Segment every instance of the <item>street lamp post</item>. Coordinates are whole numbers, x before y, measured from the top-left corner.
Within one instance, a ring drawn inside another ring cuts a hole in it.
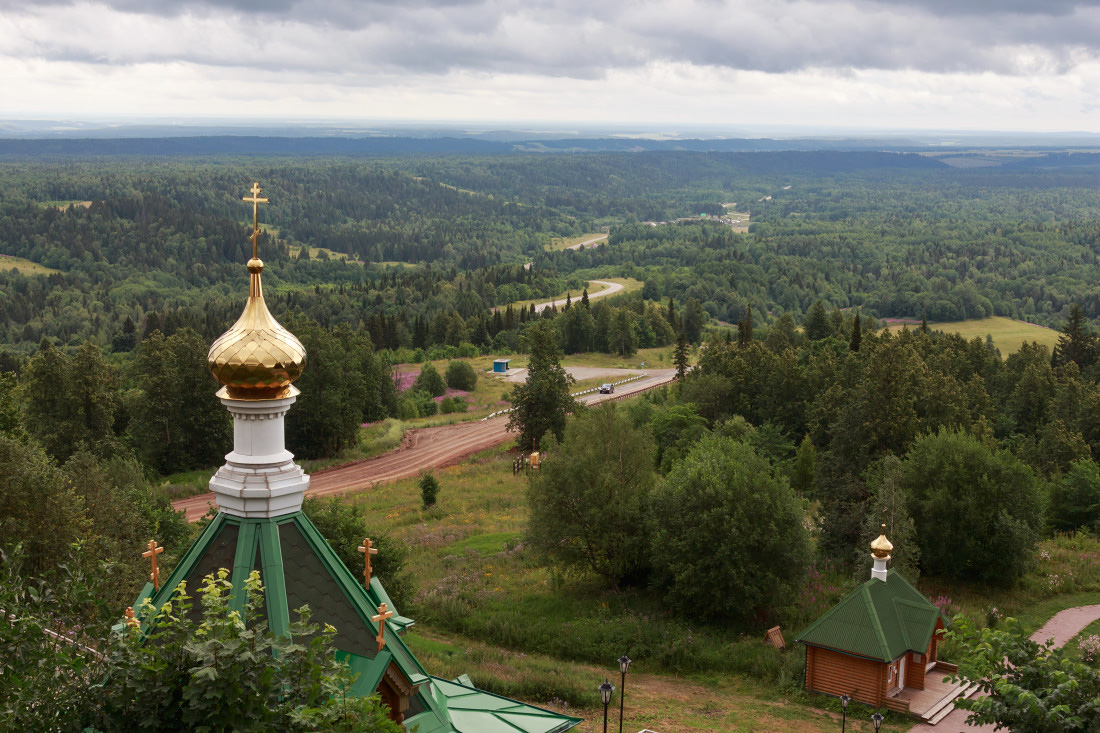
[[[842,733],[845,733],[846,729],[846,710],[850,701],[851,701],[851,697],[846,694],[842,694],[839,698],[842,706]]]
[[[605,682],[598,687],[603,705],[604,709],[604,733],[607,733],[608,714],[607,712],[614,689],[613,685],[611,685],[609,681],[605,679]]]
[[[880,713],[876,712],[871,717],[874,726],[874,730],[878,733],[880,729],[881,724],[885,717]]]
[[[619,733],[623,732],[623,718],[625,691],[625,677],[632,660],[628,656],[624,655],[618,659],[621,673],[620,704]]]

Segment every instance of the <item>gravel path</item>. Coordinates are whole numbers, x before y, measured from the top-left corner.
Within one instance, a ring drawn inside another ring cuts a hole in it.
[[[1059,612],[1031,636],[1031,640],[1041,644],[1049,640],[1058,648],[1073,638],[1092,622],[1100,619],[1100,605],[1090,605],[1067,609]],[[955,710],[936,725],[919,724],[910,729],[910,733],[972,733],[976,731],[993,731],[997,729],[993,725],[969,726],[964,723],[970,712],[962,710]]]

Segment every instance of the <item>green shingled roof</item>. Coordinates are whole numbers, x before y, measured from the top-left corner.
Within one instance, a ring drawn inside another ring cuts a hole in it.
[[[885,582],[873,578],[864,583],[804,630],[795,640],[800,643],[831,648],[890,663],[908,651],[923,653],[927,648],[938,621],[942,615],[939,609],[896,572],[890,571]]]
[[[577,725],[582,719],[562,715],[475,689],[466,677],[450,682],[429,676],[398,633],[414,623],[398,613],[377,576],[372,578],[369,592],[346,568],[306,515],[300,512],[274,518],[248,519],[219,512],[196,540],[158,592],[147,582],[134,606],[149,598],[157,607],[168,601],[182,580],[192,593],[206,575],[221,567],[232,569],[231,582],[239,590],[252,569],[260,570],[265,594],[265,613],[272,632],[287,634],[291,611],[308,603],[313,620],[332,624],[336,629],[337,658],[346,659],[357,677],[351,694],[365,695],[374,693],[388,666],[394,663],[417,690],[406,713],[406,730],[422,733],[560,733]],[[396,613],[387,623],[384,649],[379,653],[376,642],[377,626],[369,620],[383,602]],[[230,605],[243,609],[244,593],[237,593]]]

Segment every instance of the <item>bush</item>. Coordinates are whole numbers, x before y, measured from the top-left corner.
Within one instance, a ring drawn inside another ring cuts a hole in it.
[[[920,565],[923,573],[944,578],[968,579],[1003,585],[1011,584],[1024,574],[1032,557],[1042,522],[1042,506],[1033,471],[1012,454],[990,442],[961,431],[942,430],[936,434],[922,436],[913,443],[903,462],[900,479],[921,545]]]
[[[719,436],[707,436],[672,470],[667,479],[650,497],[649,534],[654,577],[666,592],[666,604],[693,617],[725,618],[748,622],[759,613],[784,605],[801,585],[810,551],[808,535],[803,523],[801,502],[783,477],[776,476],[770,464],[748,444]]]
[[[419,389],[410,389],[403,394],[398,403],[398,418],[402,420],[408,420],[420,417],[429,417],[437,414],[439,404],[427,393]]]
[[[413,389],[417,389],[426,393],[432,397],[437,397],[443,395],[447,389],[443,379],[434,367],[430,362],[426,362],[413,385]]]
[[[1053,529],[1061,531],[1072,531],[1084,527],[1095,531],[1100,523],[1100,468],[1092,460],[1080,460],[1074,462],[1060,482],[1052,487],[1049,515],[1049,524]]]
[[[551,443],[540,470],[532,479],[528,491],[530,510],[528,537],[531,546],[568,570],[594,572],[603,576],[613,585],[642,576],[647,568],[647,545],[644,532],[644,504],[655,479],[653,466],[654,444],[648,429],[633,426],[625,411],[616,409],[615,403],[605,403],[597,408],[583,412],[567,425],[560,449]]]
[[[437,480],[431,472],[425,471],[421,473],[418,485],[420,489],[424,509],[428,509],[432,507],[436,504],[438,495],[440,490],[440,486]]]
[[[443,414],[448,414],[468,411],[468,406],[466,400],[461,397],[445,397],[440,404],[440,412]]]
[[[472,365],[468,362],[464,361],[450,361],[447,367],[445,375],[446,385],[452,389],[467,391],[471,391],[476,387],[478,376]]]

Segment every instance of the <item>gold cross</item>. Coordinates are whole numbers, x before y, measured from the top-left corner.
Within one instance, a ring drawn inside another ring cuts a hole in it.
[[[159,590],[159,570],[156,556],[164,552],[164,548],[159,546],[155,540],[150,540],[147,546],[148,550],[142,553],[142,558],[150,558],[152,563],[152,571],[150,578],[154,585],[154,590]]]
[[[379,626],[379,633],[375,640],[378,642],[378,652],[382,651],[385,645],[384,634],[385,620],[394,616],[394,612],[388,609],[387,603],[382,603],[378,608],[379,613],[371,618],[371,622],[377,622]]]
[[[378,554],[378,549],[372,546],[372,542],[369,538],[365,538],[362,545],[357,548],[358,552],[365,554],[364,563],[364,580],[365,588],[369,589],[372,572],[371,555]]]
[[[257,244],[260,231],[258,227],[258,203],[268,203],[270,199],[258,197],[261,190],[257,182],[255,182],[250,190],[252,197],[243,197],[242,201],[253,203],[254,207],[254,230],[251,239],[253,246],[253,259],[258,259],[258,246]]]
[[[127,607],[125,614],[126,622],[129,626],[134,627],[139,627],[140,625],[138,621],[136,620],[134,611],[132,607]]]

